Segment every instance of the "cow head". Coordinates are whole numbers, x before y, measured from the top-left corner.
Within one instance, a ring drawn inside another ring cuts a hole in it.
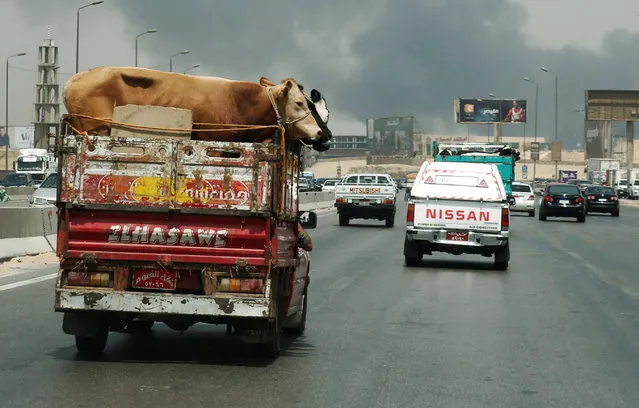
[[[277,86],[263,76],[260,80],[261,85],[271,88],[276,100],[277,107],[280,114],[289,125],[287,131],[292,133],[293,137],[298,138],[306,142],[310,142],[315,150],[322,151],[328,150],[330,141],[332,134],[326,125],[329,117],[329,111],[325,100],[319,91],[312,89],[310,99],[304,91],[304,87],[296,82],[294,79],[287,79]]]

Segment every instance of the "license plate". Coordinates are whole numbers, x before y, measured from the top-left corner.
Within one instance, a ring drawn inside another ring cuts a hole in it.
[[[608,200],[604,198],[600,198],[600,199],[597,200],[601,202],[605,202]]]
[[[569,204],[569,200],[559,200],[559,203],[562,204]]]
[[[167,271],[163,269],[141,269],[133,272],[132,281],[132,285],[134,288],[143,289],[168,290],[175,290],[177,285],[177,276],[175,272]]]
[[[364,206],[369,206],[370,204],[371,203],[367,200],[360,200],[359,203],[359,205]]]
[[[447,232],[447,240],[452,241],[468,241],[469,236],[469,232]]]

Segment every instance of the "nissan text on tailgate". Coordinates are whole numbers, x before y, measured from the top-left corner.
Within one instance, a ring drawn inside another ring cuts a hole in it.
[[[509,245],[509,230],[510,212],[505,189],[497,168],[494,164],[435,162],[423,164],[412,189],[412,198],[408,205],[407,214],[407,227],[404,248],[405,262],[407,266],[418,266],[424,254],[431,255],[433,251],[449,253],[456,255],[467,254],[477,254],[487,257],[494,256],[494,265],[497,270],[507,270],[510,256]]]
[[[347,225],[351,219],[370,219],[385,220],[386,227],[393,227],[396,210],[396,190],[391,176],[386,174],[350,174],[343,177],[341,182],[335,188],[336,207],[339,215],[339,225],[343,226]]]

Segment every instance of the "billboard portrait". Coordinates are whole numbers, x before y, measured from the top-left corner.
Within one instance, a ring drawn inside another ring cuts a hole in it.
[[[0,126],[0,147],[10,146],[9,145],[9,136],[6,128],[4,127],[6,126]]]
[[[389,118],[367,119],[367,132],[369,148],[371,154],[382,155],[387,155],[400,154],[413,151],[414,125],[414,117],[393,117]]]
[[[462,98],[455,101],[456,119],[458,123],[526,123],[527,111],[527,101],[524,99],[466,99]]]

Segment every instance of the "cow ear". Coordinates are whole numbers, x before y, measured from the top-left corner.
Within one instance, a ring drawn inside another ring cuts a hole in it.
[[[283,83],[279,94],[279,98],[287,97],[291,88],[292,88],[293,84],[293,82],[289,80],[288,80]]]
[[[275,86],[275,84],[271,82],[268,78],[264,77],[261,77],[260,80],[260,85],[265,86]]]
[[[314,88],[311,92],[311,98],[312,102],[316,103],[320,101],[321,101],[322,97],[321,93],[315,89]]]

